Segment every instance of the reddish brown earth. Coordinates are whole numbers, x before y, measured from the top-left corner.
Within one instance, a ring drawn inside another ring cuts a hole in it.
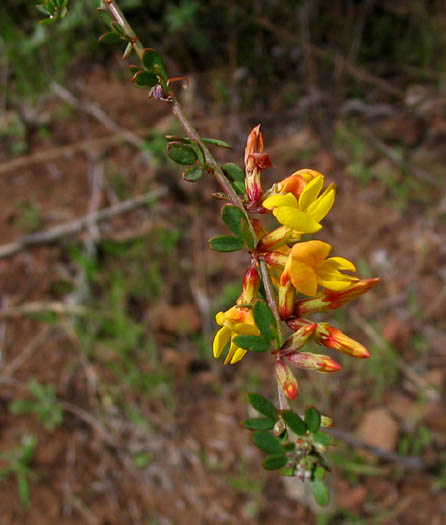
[[[218,306],[222,286],[240,278],[248,257],[209,252],[206,239],[224,230],[216,212],[219,207],[208,194],[218,188],[212,179],[193,186],[180,181],[179,169],[147,163],[132,145],[118,144],[96,150],[93,139],[113,134],[92,118],[76,110],[63,120],[59,116],[60,101],[51,97],[41,109],[49,115],[50,143],[31,131],[27,155],[84,140],[92,140],[92,149],[0,175],[0,237],[5,244],[24,234],[19,211],[22,201],[38,203],[43,229],[87,214],[91,193],[88,177],[95,162],[122,174],[133,196],[166,184],[172,191],[158,202],[156,213],[141,208],[102,224],[102,237],[131,237],[143,226],[150,237],[153,223],[183,232],[171,267],[166,262],[162,295],[154,302],[149,297],[133,306],[154,341],[159,360],[172,376],[171,392],[146,395],[123,384],[117,400],[103,387],[120,381],[100,357],[114,354],[107,346],[97,350],[100,356],[85,356],[69,321],[49,326],[25,316],[2,314],[0,394],[0,452],[10,451],[26,433],[35,435],[39,441],[32,465],[31,508],[27,512],[20,503],[14,477],[2,482],[0,493],[1,524],[56,524],[299,523],[316,523],[311,500],[260,467],[261,456],[238,423],[248,414],[243,392],[253,388],[273,398],[273,381],[268,360],[249,355],[234,368],[212,361],[208,337],[215,331],[199,308],[200,293]],[[364,187],[347,172],[350,161],[347,145],[324,146],[315,132],[291,120],[282,133],[275,115],[259,116],[276,170],[265,177],[270,183],[301,167],[317,168],[338,184],[338,198],[321,237],[331,242],[337,254],[362,263],[361,271],[381,276],[382,284],[356,303],[346,307],[343,328],[371,348],[375,365],[342,357],[343,371],[336,375],[299,374],[301,393],[298,408],[312,402],[335,419],[336,426],[367,441],[371,414],[378,412],[372,444],[396,452],[402,436],[414,436],[422,426],[428,430],[430,441],[418,454],[428,471],[416,472],[368,453],[362,471],[349,470],[345,463],[354,462],[351,448],[340,441],[336,450],[344,454],[344,468],[335,462],[329,480],[335,512],[332,523],[349,523],[354,515],[368,523],[439,524],[446,522],[445,465],[445,282],[446,254],[444,185],[445,121],[405,114],[363,124],[391,143],[412,130],[406,150],[431,175],[428,181],[413,175],[406,208],[400,212],[387,181],[374,179]],[[64,301],[65,296],[55,289],[55,283],[75,271],[67,255],[65,239],[54,245],[30,248],[0,261],[0,284],[3,311],[37,301]],[[74,89],[84,101],[98,102],[108,115],[126,129],[154,128],[163,133],[173,126],[165,108],[147,100],[145,94],[97,68]],[[11,400],[26,397],[26,382],[55,383],[58,397],[72,408],[66,411],[63,424],[52,433],[45,430],[34,415],[12,415],[7,407]],[[204,114],[189,106],[203,135],[220,137],[236,145],[234,153],[219,152],[221,160],[241,163],[243,143],[229,133],[220,115]],[[398,167],[374,152],[366,151],[368,167],[373,170],[380,161],[398,178],[397,186],[408,183]],[[138,410],[147,424],[138,426],[123,410],[123,401]],[[113,204],[116,194],[107,186],[100,193],[100,206]],[[132,460],[140,450],[150,454],[148,464],[138,469]],[[241,116],[239,123],[245,134],[255,122]],[[392,344],[395,358],[386,358],[387,344]],[[20,355],[21,362],[10,373],[7,368]],[[42,333],[35,349],[28,346]],[[114,259],[107,254],[107,269]],[[146,373],[154,373],[148,361]],[[7,151],[0,160],[7,162]]]

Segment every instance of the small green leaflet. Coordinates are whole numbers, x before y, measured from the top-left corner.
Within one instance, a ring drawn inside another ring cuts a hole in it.
[[[270,342],[274,339],[278,340],[277,339],[277,328],[275,319],[273,314],[271,310],[265,302],[261,301],[257,301],[254,307],[253,311],[254,319],[255,323],[263,337]]]
[[[239,250],[243,248],[243,241],[236,237],[228,235],[229,236],[222,236],[211,238],[209,241],[210,248],[217,251],[226,252],[231,252]]]
[[[267,352],[269,349],[269,342],[264,338],[260,336],[248,335],[240,335],[235,337],[233,341],[238,347],[251,351],[256,352]]]
[[[268,470],[277,470],[282,468],[286,465],[288,460],[286,456],[284,455],[273,455],[269,457],[263,462],[263,464],[264,468]]]
[[[269,418],[248,418],[241,422],[242,426],[250,430],[270,430],[274,428],[275,421]]]
[[[180,164],[185,165],[192,165],[197,159],[197,154],[191,146],[184,144],[180,142],[170,142],[167,146],[167,153],[169,157],[174,161]],[[137,76],[141,74],[139,73]]]
[[[319,505],[324,507],[328,505],[329,500],[329,496],[328,491],[324,483],[319,479],[314,479],[316,480],[310,481],[310,485],[315,499]]]
[[[99,37],[99,41],[102,43],[109,44],[114,44],[120,41],[121,37],[117,33],[113,32],[108,32],[106,33],[105,33]]]
[[[285,410],[281,412],[281,415],[286,424],[292,431],[298,435],[304,435],[308,429],[306,424],[299,415],[295,413],[290,410]]]
[[[249,402],[255,410],[264,416],[275,421],[278,417],[279,413],[275,406],[267,399],[261,395],[256,393],[249,393],[248,398]]]
[[[232,147],[226,142],[222,140],[218,139],[201,137],[201,139],[203,142],[228,149],[232,149]]]
[[[138,71],[134,76],[132,80],[137,86],[142,87],[151,87],[155,86],[158,82],[158,79],[156,75],[147,71]]]
[[[167,81],[167,75],[165,71],[164,63],[160,54],[156,50],[151,48],[146,48],[142,60],[144,65],[147,70],[154,73],[158,75],[165,81]]]
[[[242,238],[242,220],[244,220],[244,215],[242,211],[238,208],[232,205],[225,205],[222,210],[221,214],[224,222],[228,227],[238,238]]]
[[[252,439],[255,445],[259,448],[264,452],[268,454],[279,455],[279,454],[284,456],[285,452],[280,443],[279,439],[275,437],[271,434],[265,431],[260,431],[252,433]]]
[[[200,167],[196,166],[192,166],[187,170],[183,173],[183,179],[189,182],[195,182],[202,178],[204,173],[204,172]]]
[[[222,168],[225,174],[231,178],[232,180],[237,181],[243,184],[244,186],[245,178],[245,174],[241,168],[237,165],[234,163],[227,163],[222,166]]]
[[[326,433],[320,430],[318,430],[314,435],[314,440],[319,443],[326,446],[331,446],[332,442],[330,436]]]
[[[319,413],[315,408],[311,407],[310,407],[305,410],[305,423],[307,424],[308,430],[312,433],[316,433],[319,429],[321,421],[321,417]]]

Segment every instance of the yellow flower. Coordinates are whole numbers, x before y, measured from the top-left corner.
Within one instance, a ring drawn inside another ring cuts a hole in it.
[[[239,307],[235,306],[224,312],[219,312],[216,316],[216,322],[222,327],[215,336],[213,343],[213,356],[218,359],[229,341],[231,341],[229,351],[225,359],[224,364],[230,363],[233,364],[240,361],[248,351],[237,346],[232,340],[239,335],[261,335],[254,321],[252,309],[245,307]]]
[[[307,183],[297,199],[293,193],[287,193],[283,195],[273,195],[267,198],[263,203],[264,207],[271,210],[278,221],[285,226],[294,230],[299,233],[314,233],[320,230],[322,227],[319,223],[328,213],[333,205],[335,197],[335,184],[329,185],[324,192],[320,195],[324,182],[324,176],[320,174]]]
[[[284,273],[289,276],[294,287],[301,293],[308,296],[312,296],[316,295],[318,284],[328,289],[337,291],[347,289],[358,278],[344,274],[340,270],[356,271],[354,264],[345,258],[339,257],[333,257],[326,259],[332,248],[330,244],[316,240],[296,244],[292,247],[284,269]]]

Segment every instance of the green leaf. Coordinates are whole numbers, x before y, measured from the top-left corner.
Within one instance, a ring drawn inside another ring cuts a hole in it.
[[[269,457],[263,462],[263,467],[268,470],[277,470],[282,468],[286,465],[288,460],[286,456],[284,455],[273,455]]]
[[[263,451],[269,454],[278,455],[284,455],[285,452],[281,445],[279,440],[271,434],[267,432],[260,431],[252,433],[252,439],[255,445]]]
[[[100,36],[99,39],[100,42],[106,44],[115,44],[121,40],[120,36],[117,33],[113,32],[107,32]]]
[[[234,163],[227,163],[222,166],[222,168],[225,174],[231,178],[232,180],[237,181],[243,184],[244,186],[245,178],[245,174],[243,170],[237,165]]]
[[[232,149],[232,147],[226,142],[222,140],[218,139],[211,138],[207,138],[201,137],[201,139],[203,142],[228,149]]]
[[[326,433],[320,430],[319,430],[313,434],[314,440],[316,442],[326,446],[330,446],[332,445],[332,441],[330,436]]]
[[[238,194],[243,196],[245,194],[246,190],[244,183],[242,183],[239,181],[230,181],[230,183],[236,192]]]
[[[238,347],[251,351],[256,352],[267,352],[269,349],[269,342],[264,338],[260,336],[248,335],[240,335],[235,337],[233,341]]]
[[[104,23],[111,27],[112,24],[114,20],[113,19],[109,12],[102,8],[97,8],[96,11]]]
[[[299,415],[290,410],[285,410],[281,412],[281,415],[286,424],[295,434],[300,435],[304,435],[308,429],[306,424]]]
[[[143,71],[139,66],[135,65],[131,64],[133,65],[129,65],[128,68],[131,74],[134,75],[139,72],[142,71]]]
[[[174,161],[180,164],[185,165],[192,165],[197,159],[197,155],[193,148],[188,145],[184,144],[180,142],[170,142],[167,146],[167,153],[170,158]]]
[[[320,426],[321,421],[321,417],[319,413],[315,408],[311,407],[310,407],[305,410],[305,421],[307,425],[308,429],[311,433],[314,433],[318,431]]]
[[[147,71],[138,71],[131,80],[138,86],[141,87],[151,87],[155,86],[158,82],[158,77],[154,74]]]
[[[237,237],[242,238],[242,220],[244,219],[244,215],[242,211],[238,208],[231,205],[227,205],[223,207],[221,214],[223,221],[228,227]]]
[[[194,150],[197,156],[199,162],[201,166],[205,166],[206,162],[205,156],[203,151],[200,145],[194,142],[191,142],[190,147],[192,147]]]
[[[189,182],[195,182],[202,178],[204,173],[204,171],[198,166],[193,166],[186,170],[183,174],[183,179]]]
[[[284,442],[286,443],[282,443],[284,450],[289,451],[293,451],[295,448],[295,444],[291,442]]]
[[[31,507],[30,506],[30,502],[29,485],[27,477],[27,471],[21,469],[17,471],[17,482],[19,495],[21,503],[27,508]]]
[[[243,248],[243,241],[236,237],[228,235],[229,236],[222,236],[211,238],[209,241],[210,248],[217,251],[226,252],[230,252],[237,251]]]
[[[54,23],[56,21],[56,17],[48,17],[50,18],[46,18],[39,21],[40,24],[46,26],[46,25],[50,25]]]
[[[314,481],[310,481],[310,485],[315,499],[319,505],[324,507],[328,505],[329,500],[329,496],[328,491],[324,483],[319,479],[315,479]]]
[[[295,474],[295,467],[286,467],[288,468],[283,468],[280,470],[280,474],[283,476],[294,476]]]
[[[164,81],[167,81],[167,75],[165,71],[165,66],[162,58],[160,54],[156,50],[151,48],[146,48],[142,60],[144,65],[149,71],[159,75],[163,78]]]
[[[279,413],[275,406],[267,399],[261,395],[256,393],[249,393],[248,398],[249,402],[256,411],[270,419],[277,420]]]
[[[278,337],[277,330],[276,321],[272,312],[268,305],[262,301],[258,300],[256,303],[253,310],[254,319],[255,323],[263,337],[269,342]]]
[[[250,430],[269,430],[273,429],[275,422],[273,419],[267,418],[249,418],[241,422],[242,426]]]
[[[249,227],[246,221],[243,221],[242,226],[242,235],[243,239],[250,250],[253,250],[255,247],[255,245],[253,237]]]
[[[326,472],[324,468],[321,466],[319,465],[314,469],[313,474],[314,478],[320,480],[324,479]]]
[[[112,27],[115,32],[123,37],[126,37],[126,34],[124,30],[121,25],[116,22],[112,22]]]

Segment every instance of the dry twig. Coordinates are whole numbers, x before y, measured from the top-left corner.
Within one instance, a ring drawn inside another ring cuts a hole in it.
[[[0,258],[5,258],[31,246],[52,243],[64,237],[78,233],[87,228],[90,224],[99,222],[129,211],[146,204],[152,200],[167,194],[167,187],[162,187],[134,198],[123,201],[113,206],[106,208],[100,210],[64,224],[60,225],[45,231],[41,231],[24,236],[13,242],[0,246]]]

